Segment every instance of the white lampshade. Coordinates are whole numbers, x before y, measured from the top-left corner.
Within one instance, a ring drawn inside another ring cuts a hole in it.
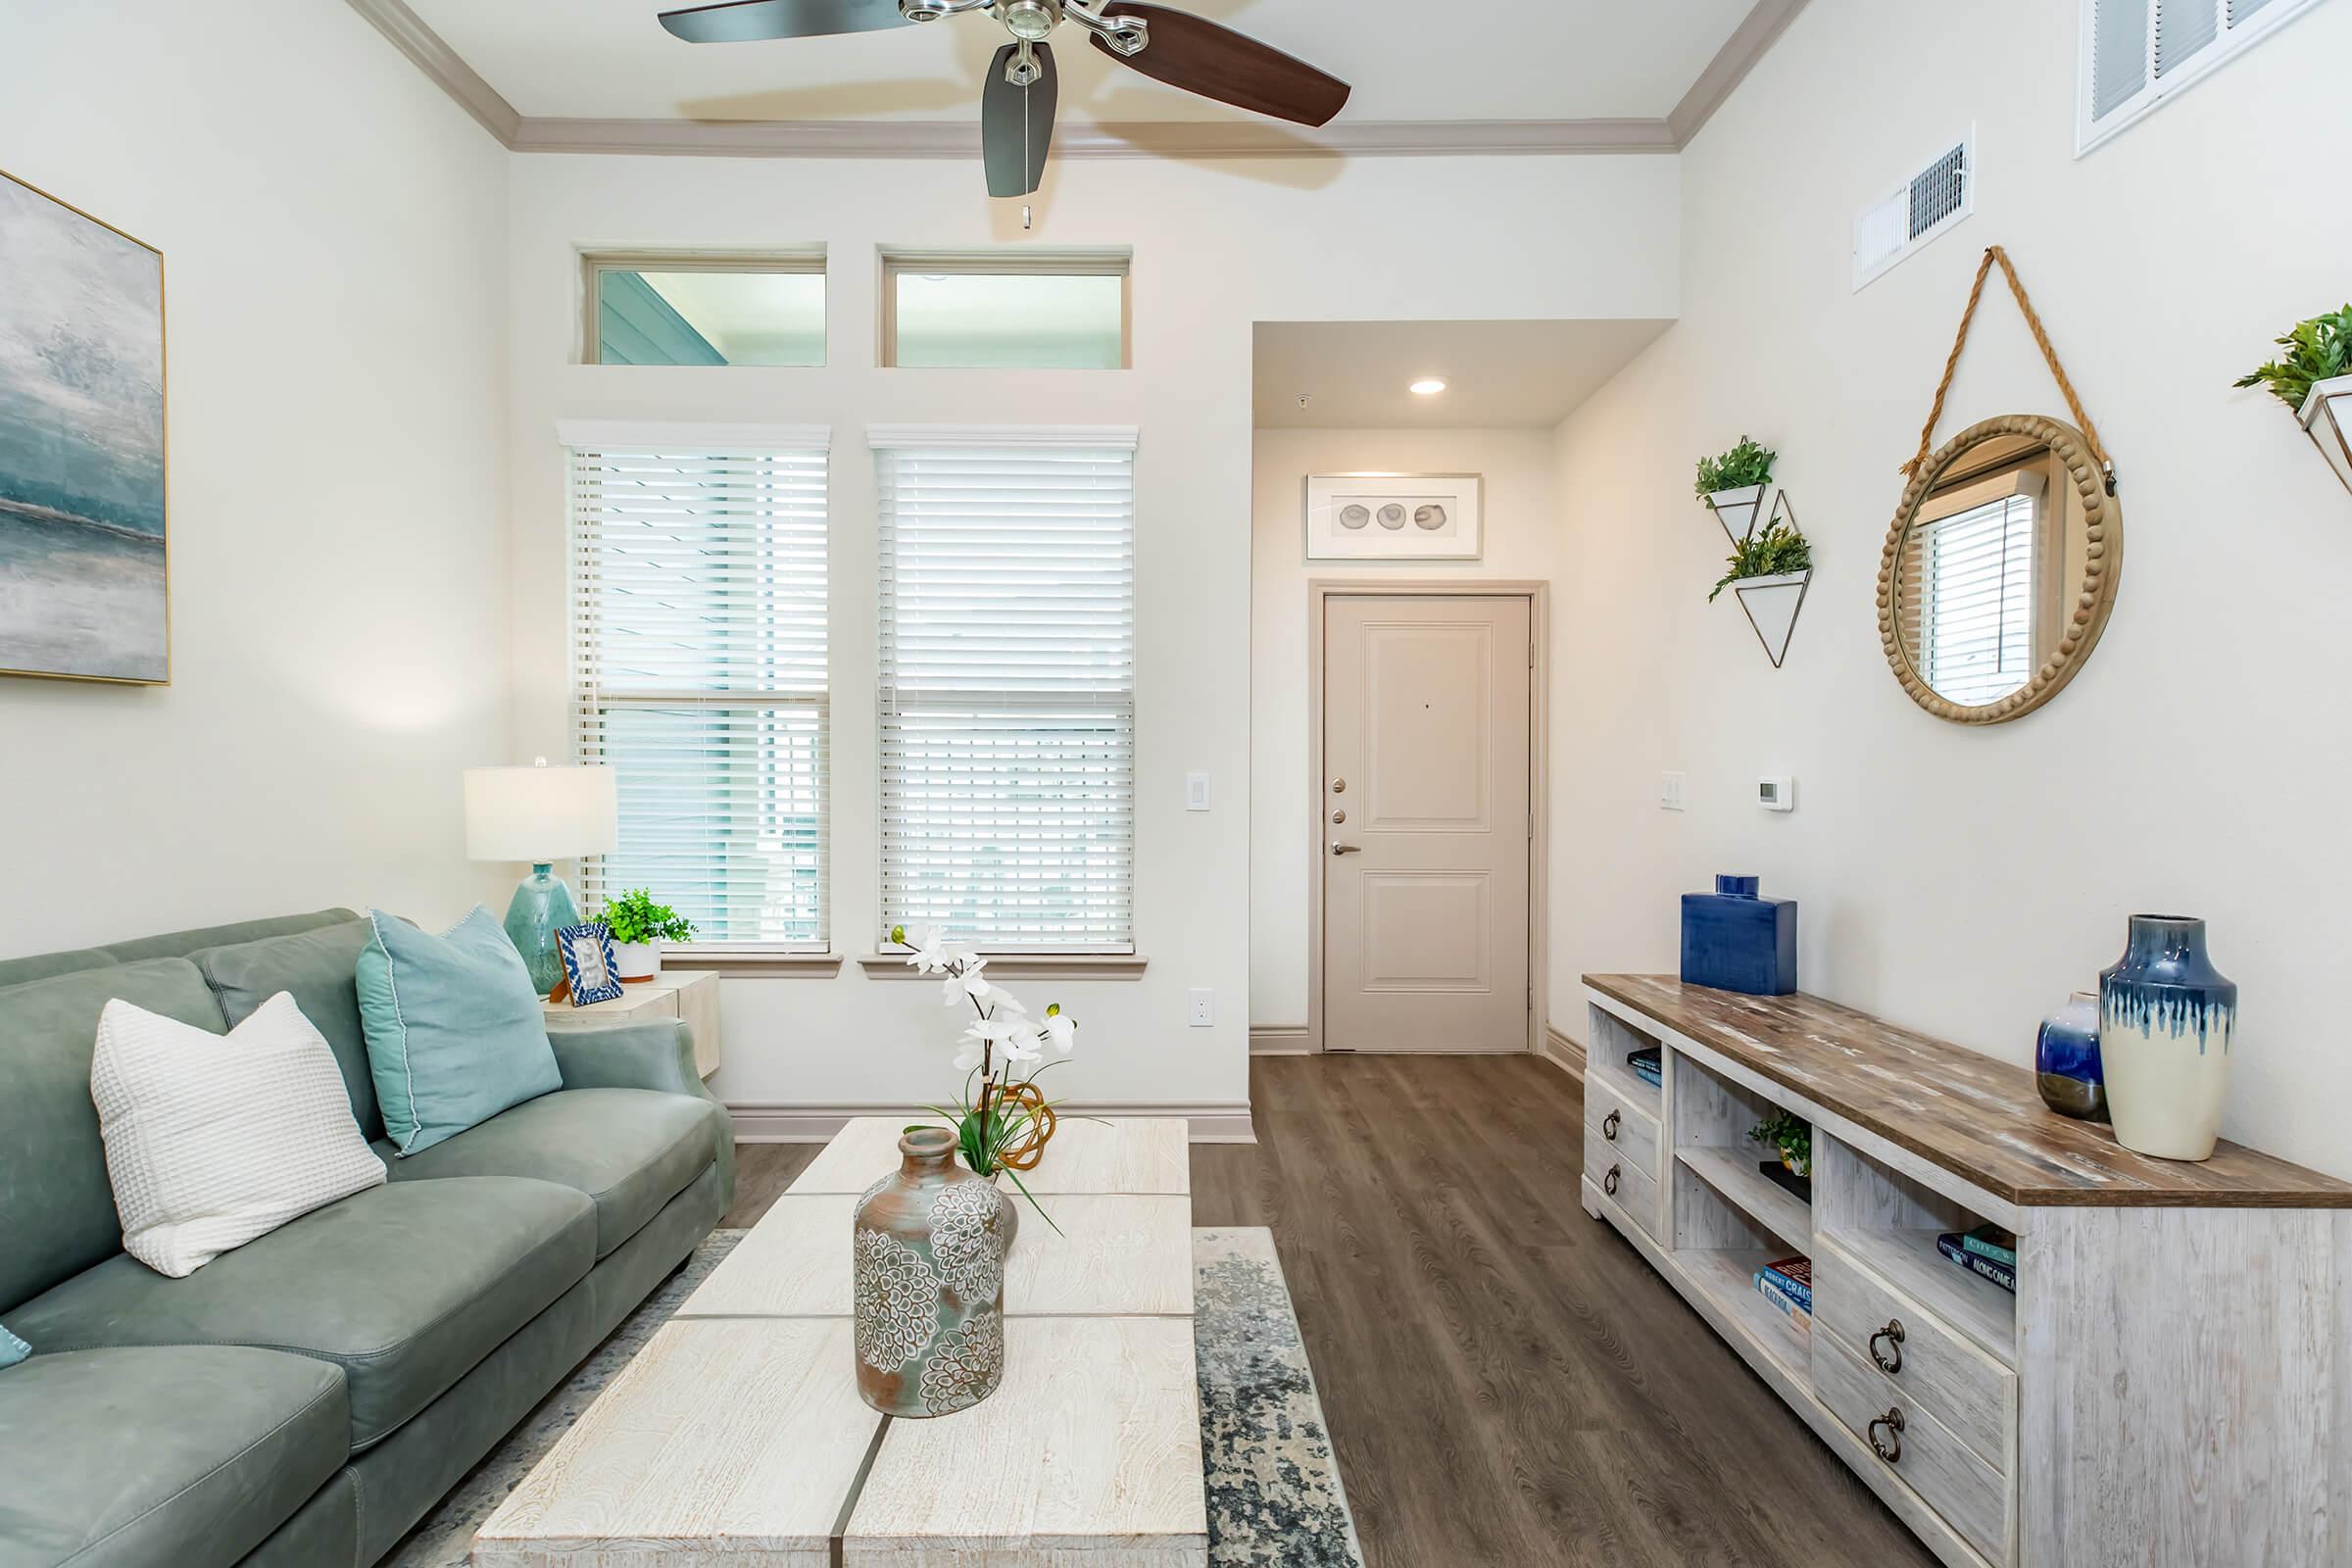
[[[606,853],[617,848],[617,797],[613,771],[606,766],[547,766],[543,760],[536,766],[469,768],[464,774],[467,856],[474,860],[537,863]]]

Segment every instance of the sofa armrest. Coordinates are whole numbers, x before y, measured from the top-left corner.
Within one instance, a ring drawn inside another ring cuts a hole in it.
[[[736,1161],[731,1117],[723,1103],[710,1093],[697,1069],[690,1028],[681,1020],[662,1019],[604,1028],[553,1030],[549,1035],[564,1089],[628,1088],[664,1092],[700,1098],[710,1105],[714,1126],[715,1156],[722,1187],[722,1205],[732,1206]]]

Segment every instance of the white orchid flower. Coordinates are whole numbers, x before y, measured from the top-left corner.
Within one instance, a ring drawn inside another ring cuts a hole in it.
[[[1027,1008],[1017,996],[991,983],[985,996],[978,999],[995,1015],[1007,1015],[1019,1018],[1027,1018]]]
[[[982,1043],[967,1036],[965,1042],[958,1051],[953,1062],[956,1069],[967,1073],[979,1067],[984,1059]]]
[[[970,1043],[966,1052],[975,1055],[984,1047],[1002,1060],[1034,1060],[1039,1054],[1036,1030],[1025,1018],[1014,1014],[978,1019],[966,1027],[962,1038]]]
[[[927,975],[947,972],[950,956],[946,947],[947,935],[945,927],[935,926],[923,932],[916,952],[907,957],[906,962],[921,974]]]
[[[943,1001],[946,1005],[960,1006],[970,1003],[985,1004],[993,988],[983,975],[986,960],[975,956],[958,959],[958,966],[948,974],[943,984]]]
[[[1057,1006],[1049,1010],[1048,1016],[1039,1027],[1043,1043],[1058,1055],[1066,1057],[1074,1052],[1076,1031],[1075,1019],[1059,1011]]]

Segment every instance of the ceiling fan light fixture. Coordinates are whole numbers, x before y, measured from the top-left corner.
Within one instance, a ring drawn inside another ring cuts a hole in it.
[[[1060,20],[1056,10],[1045,0],[1009,0],[1001,11],[1001,19],[1007,29],[1015,38],[1032,43],[1044,41],[1050,37]]]
[[[899,10],[903,21],[912,24],[930,23],[940,20],[949,14],[947,8],[933,0],[899,0]]]
[[[1413,381],[1409,387],[1409,391],[1418,396],[1428,397],[1440,394],[1446,390],[1447,384],[1444,379],[1433,377],[1425,377]]]

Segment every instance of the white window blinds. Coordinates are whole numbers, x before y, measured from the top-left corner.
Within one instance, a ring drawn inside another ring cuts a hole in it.
[[[2287,22],[2316,6],[2320,0],[2081,0],[2078,110],[2078,157],[2117,133]]]
[[[640,885],[695,922],[698,945],[827,947],[828,754],[827,439],[824,431],[568,428],[572,646],[578,760],[614,768],[619,798],[619,849],[582,866],[590,907]]]
[[[1134,519],[1133,432],[959,432],[877,430],[881,564],[880,709],[882,928],[944,926],[959,938],[991,951],[1121,952],[1133,951]]]
[[[1966,707],[1993,703],[2022,687],[2033,673],[2034,557],[2036,544],[2034,498],[2022,494],[1974,508],[1934,523],[1928,539],[1923,626],[1929,684],[1945,700]]]

